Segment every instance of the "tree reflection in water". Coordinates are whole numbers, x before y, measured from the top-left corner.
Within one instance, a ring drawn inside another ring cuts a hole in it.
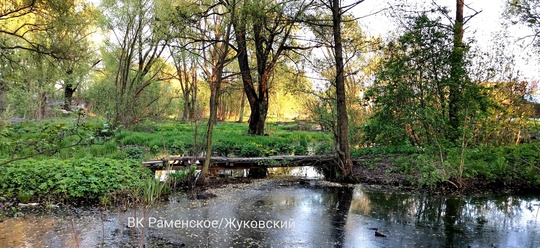
[[[539,247],[540,219],[537,213],[540,206],[539,196],[497,196],[493,195],[475,196],[432,196],[424,194],[413,194],[394,192],[389,192],[358,186],[355,190],[350,210],[352,214],[373,220],[371,225],[385,226],[394,238],[400,239],[403,244],[437,247]],[[377,246],[378,242],[364,242],[365,246]]]

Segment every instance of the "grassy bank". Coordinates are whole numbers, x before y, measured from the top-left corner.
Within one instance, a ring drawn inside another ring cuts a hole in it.
[[[442,156],[433,150],[414,147],[385,147],[365,149],[354,151],[355,158],[360,161],[356,172],[362,182],[377,183],[419,187],[434,190],[448,190],[453,191],[458,190],[471,191],[494,190],[530,191],[540,189],[540,143],[532,143],[513,146],[467,148],[463,150],[456,148],[450,149]]]
[[[110,201],[111,195],[125,194],[142,195],[146,188],[154,189],[155,181],[149,170],[141,166],[140,160],[157,158],[167,155],[187,155],[201,152],[201,143],[205,132],[203,124],[170,122],[162,123],[143,123],[128,129],[114,129],[102,119],[89,119],[82,123],[75,123],[72,119],[64,118],[55,121],[18,123],[4,126],[0,133],[0,163],[5,162],[0,168],[0,207],[6,199],[17,202],[78,202],[93,203]],[[540,189],[540,142],[515,146],[493,147],[476,147],[463,150],[456,148],[445,150],[441,156],[440,150],[407,146],[364,148],[353,149],[352,156],[358,161],[354,172],[362,182],[384,184],[403,185],[431,189],[445,187],[451,189],[462,189],[478,187],[508,187],[528,189]],[[311,127],[298,123],[268,123],[268,136],[247,136],[247,124],[229,123],[219,123],[215,126],[213,149],[216,155],[248,157],[279,155],[333,154],[332,133],[316,131],[306,131]]]
[[[220,156],[228,156],[233,155],[243,157],[250,157],[280,155],[306,155],[309,147],[315,147],[320,144],[330,145],[332,141],[331,133],[323,132],[304,131],[296,130],[299,124],[279,124],[271,123],[267,124],[268,136],[255,136],[247,135],[248,125],[243,123],[232,123],[222,122],[215,126],[213,138],[213,151]],[[151,123],[141,124],[129,130],[122,130],[115,137],[119,146],[124,148],[131,157],[137,158],[141,157],[146,158],[160,155],[160,153],[179,155],[186,155],[201,151],[201,143],[204,139],[205,130],[203,126],[196,127],[193,123],[175,123],[155,124]]]
[[[117,200],[118,197],[131,197],[146,198],[148,189],[156,189],[153,176],[148,169],[141,166],[141,160],[157,158],[167,155],[184,155],[199,153],[205,131],[202,124],[172,122],[160,123],[143,123],[128,129],[121,128],[115,129],[103,119],[90,117],[78,123],[74,117],[67,117],[45,121],[37,121],[9,124],[3,124],[0,134],[0,170],[0,210],[11,204],[34,202],[51,203],[82,203],[87,204],[106,203]],[[287,154],[307,154],[309,148],[318,145],[321,151],[331,146],[331,135],[327,133],[302,131],[297,129],[307,129],[296,124],[268,124],[268,136],[247,136],[247,124],[229,123],[218,123],[215,128],[213,149],[218,155],[251,157]],[[188,175],[179,173],[172,176],[172,187]]]

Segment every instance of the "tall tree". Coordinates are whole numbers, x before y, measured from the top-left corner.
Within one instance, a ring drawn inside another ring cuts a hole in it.
[[[299,16],[303,14],[308,5],[303,1],[261,1],[243,0],[240,8],[241,10],[233,20],[235,36],[237,45],[237,58],[240,69],[245,92],[250,106],[249,128],[248,134],[263,135],[269,106],[269,91],[272,75],[278,62],[288,50],[292,48],[292,34]],[[254,77],[250,64],[250,54],[255,54],[256,69]],[[254,51],[249,53],[250,47],[249,41],[253,41]]]
[[[1,6],[0,11],[0,46],[3,50],[12,51],[8,59],[11,63],[11,70],[25,69],[17,65],[16,60],[26,56],[33,56],[25,52],[47,55],[49,58],[38,56],[40,61],[46,61],[53,64],[46,67],[65,71],[62,73],[57,73],[59,77],[55,83],[61,83],[64,87],[67,99],[70,99],[77,87],[73,80],[75,75],[80,78],[84,77],[88,72],[89,68],[88,64],[92,54],[91,48],[88,44],[88,37],[91,33],[96,18],[94,9],[80,0],[71,0],[45,1],[34,0],[32,1],[12,1]],[[6,56],[9,53],[1,53]]]
[[[320,5],[326,9],[331,13],[331,21],[318,19],[308,21],[313,24],[318,25],[329,25],[332,29],[332,35],[333,41],[332,48],[334,56],[335,74],[334,83],[336,90],[336,110],[337,118],[335,136],[335,148],[337,155],[337,166],[340,171],[331,172],[333,178],[338,174],[342,179],[346,179],[352,175],[353,166],[350,154],[350,143],[348,138],[349,132],[349,120],[347,108],[347,101],[345,79],[345,71],[342,34],[343,16],[350,10],[364,1],[358,0],[347,5],[343,5],[341,0],[319,0]]]
[[[171,49],[171,54],[175,69],[176,73],[175,78],[178,80],[180,88],[183,107],[181,121],[195,120],[195,113],[197,105],[198,85],[197,65],[198,55],[195,55],[188,51],[184,50],[179,50],[178,52],[175,48]]]
[[[164,1],[140,0],[106,1],[101,2],[107,21],[107,27],[115,39],[107,44],[114,49],[109,51],[114,54],[117,60],[114,72],[115,97],[114,116],[115,121],[127,125],[133,124],[141,117],[139,111],[155,100],[143,103],[139,100],[143,93],[159,80],[162,67],[160,57],[167,45],[168,39],[167,27],[161,21],[169,7],[165,4],[160,4]]]
[[[449,98],[449,124],[451,128],[450,133],[450,141],[456,142],[459,137],[459,129],[461,125],[461,118],[459,114],[461,110],[462,106],[460,106],[461,102],[463,84],[469,81],[466,75],[464,63],[465,47],[463,42],[464,28],[464,0],[456,0],[456,12],[453,29],[454,38],[453,41],[453,47],[451,61],[450,77]]]
[[[332,19],[334,42],[334,47],[336,71],[336,77],[335,81],[336,89],[336,99],[338,120],[337,123],[337,135],[336,150],[338,157],[338,164],[344,177],[349,177],[352,173],[352,161],[350,155],[350,145],[348,139],[348,134],[349,128],[346,97],[343,55],[343,51],[341,35],[342,15],[343,14],[340,0],[333,0],[329,6],[332,12]]]
[[[207,128],[205,148],[205,161],[200,175],[200,179],[199,183],[203,184],[206,176],[209,170],[212,151],[212,140],[214,123],[216,123],[219,94],[223,80],[225,66],[232,61],[230,50],[230,41],[232,33],[232,22],[229,20],[234,19],[236,1],[232,0],[229,5],[217,4],[206,10],[201,23],[202,30],[200,40],[202,41],[203,53],[203,58],[205,62],[204,73],[209,84],[210,88],[210,102],[209,100],[210,113],[207,124]]]
[[[54,41],[51,47],[62,59],[57,59],[61,71],[61,83],[64,93],[64,109],[69,111],[73,100],[73,96],[80,85],[87,77],[91,68],[97,65],[99,61],[93,51],[89,38],[93,34],[97,24],[98,13],[97,9],[78,0],[64,0],[51,3],[51,8],[55,16],[54,26],[51,26],[49,32],[50,40]]]

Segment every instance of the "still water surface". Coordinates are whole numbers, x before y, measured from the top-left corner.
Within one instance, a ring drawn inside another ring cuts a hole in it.
[[[142,210],[110,211],[102,212],[94,210],[59,210],[37,214],[30,213],[18,218],[11,218],[0,222],[0,247],[78,247],[129,247],[143,243],[148,247],[521,247],[540,248],[540,195],[520,196],[510,195],[440,196],[389,191],[361,185],[342,187],[321,181],[307,180],[262,179],[250,184],[239,184],[208,190],[218,197],[202,200],[185,193],[174,194],[168,201],[151,208],[144,214]],[[137,222],[129,222],[143,217],[141,224],[146,227],[129,228]],[[158,223],[172,223],[177,220],[178,226],[163,227]],[[375,229],[387,236],[375,237]],[[238,221],[247,221],[248,225],[238,224]]]

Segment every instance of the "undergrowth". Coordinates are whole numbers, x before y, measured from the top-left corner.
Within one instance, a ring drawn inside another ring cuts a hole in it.
[[[52,201],[58,202],[96,203],[116,191],[123,191],[136,189],[146,180],[153,178],[152,172],[136,161],[130,160],[118,160],[106,158],[76,158],[62,160],[56,159],[36,160],[32,159],[14,162],[4,166],[0,167],[0,195],[11,198],[23,203],[30,202]]]

